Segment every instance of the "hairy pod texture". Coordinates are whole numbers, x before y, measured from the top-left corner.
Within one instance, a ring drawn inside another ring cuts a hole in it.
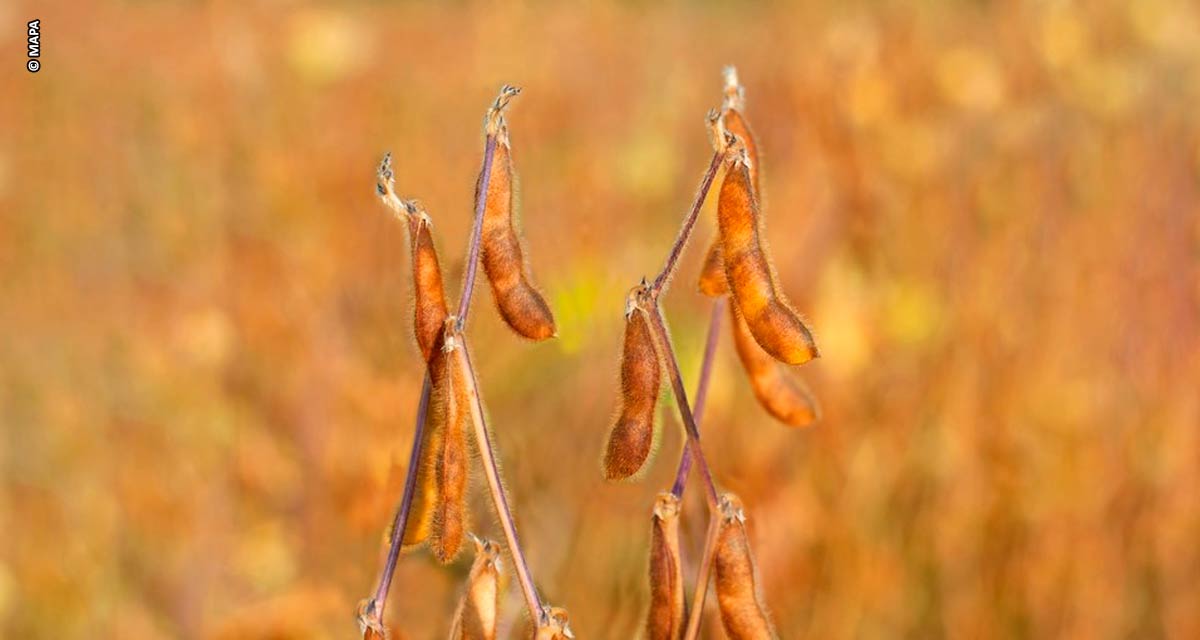
[[[632,303],[627,308],[621,371],[620,411],[616,422],[610,431],[603,461],[604,476],[610,480],[626,479],[638,473],[645,465],[652,453],[655,427],[654,420],[656,405],[661,385],[661,371],[646,312]]]
[[[412,262],[414,281],[414,332],[418,346],[426,362],[430,361],[435,348],[440,342],[446,319],[449,313],[444,291],[444,284],[436,250],[433,244],[428,216],[418,209],[410,221],[410,228],[412,239]]]
[[[552,313],[539,291],[532,285],[513,211],[514,174],[507,130],[501,118],[497,128],[495,153],[487,188],[481,242],[483,266],[491,286],[496,304],[503,319],[516,333],[529,339],[540,341],[555,336],[556,329]]]
[[[669,491],[658,494],[653,513],[649,567],[650,589],[650,607],[647,619],[646,639],[651,640],[679,640],[686,624],[682,567],[679,544],[679,529],[680,499]]]
[[[746,372],[753,391],[758,401],[774,418],[788,425],[800,427],[811,425],[821,417],[819,405],[809,388],[798,378],[786,371],[782,365],[765,353],[755,340],[735,305],[730,305],[731,329],[737,354]]]
[[[501,590],[501,566],[502,560],[500,547],[492,541],[472,537],[476,550],[476,555],[467,580],[467,586],[456,612],[449,636],[449,640],[496,640]]]
[[[427,412],[425,422],[418,465],[416,485],[402,543],[402,549],[409,550],[427,541],[433,529],[435,507],[439,500],[439,489],[436,476],[436,458],[443,435],[442,418],[434,405],[437,401],[436,397],[431,397],[431,411]],[[439,346],[429,364],[429,371],[432,381],[443,375],[446,358],[441,356]],[[389,541],[395,535],[395,531],[389,531]]]
[[[429,409],[426,413],[419,459],[415,462],[417,466],[416,486],[402,543],[402,549],[407,551],[427,541],[434,529],[435,511],[440,502],[440,488],[437,475],[437,459],[442,450],[445,437],[445,394],[438,391],[444,387],[449,359],[443,349],[445,333],[439,332],[433,344],[427,366],[432,388]],[[389,530],[389,542],[395,532]],[[447,316],[443,323],[449,322],[451,317]]]
[[[534,636],[534,640],[570,640],[575,637],[569,625],[569,617],[566,610],[558,607],[544,606],[543,611],[543,622],[539,624]]]
[[[789,305],[778,288],[772,268],[760,235],[758,202],[753,190],[749,173],[749,161],[744,152],[735,151],[728,162],[718,201],[718,220],[726,275],[730,289],[755,339],[769,355],[780,361],[795,365],[803,363],[819,355],[811,331]]]
[[[720,117],[721,121],[719,131],[732,134],[741,141],[749,161],[750,181],[756,198],[761,207],[762,195],[759,178],[760,160],[756,139],[741,111],[744,107],[744,93],[737,80],[736,71],[731,67],[725,70],[726,83],[725,90],[726,95]],[[699,289],[705,296],[716,297],[729,293],[728,284],[725,277],[720,238],[716,237],[710,244],[700,276]]]
[[[718,235],[711,243],[705,257],[699,280],[699,292],[709,297],[719,297],[728,293],[729,289],[724,267],[721,248],[721,242]]]
[[[443,374],[434,380],[434,395],[438,397],[442,416],[440,427],[441,436],[436,443],[433,459],[436,496],[430,540],[430,546],[436,558],[443,563],[448,563],[457,557],[466,533],[466,503],[469,475],[469,454],[467,448],[467,430],[471,417],[465,372],[461,359],[453,356],[450,352],[459,348],[451,331],[453,320],[452,316],[447,322],[447,334],[443,351],[446,356]]]
[[[736,497],[726,495],[721,498],[720,509],[721,524],[714,552],[713,562],[715,586],[722,622],[726,635],[732,640],[769,640],[777,637],[760,597],[755,566],[749,545],[745,524],[745,518],[740,502]]]

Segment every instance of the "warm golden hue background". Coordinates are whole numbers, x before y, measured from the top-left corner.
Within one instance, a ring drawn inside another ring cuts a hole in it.
[[[1200,638],[1200,13],[1191,2],[827,2],[766,8],[723,5],[620,6],[119,2],[0,5],[0,337],[0,636],[7,638],[346,638],[378,571],[384,527],[398,498],[422,373],[411,338],[406,236],[374,200],[373,171],[383,150],[395,151],[398,189],[428,207],[451,283],[461,275],[485,108],[504,81],[523,86],[510,119],[529,254],[560,321],[560,340],[529,346],[502,327],[483,288],[470,329],[486,401],[529,558],[545,599],[569,607],[578,638],[637,638],[646,601],[647,518],[654,494],[667,486],[679,451],[678,423],[671,412],[657,464],[642,484],[605,485],[597,463],[613,407],[624,290],[659,268],[710,154],[702,116],[720,100],[720,66],[738,64],[763,149],[768,235],[788,295],[814,322],[825,358],[801,370],[827,409],[820,428],[797,432],[774,423],[755,405],[725,335],[703,432],[721,484],[745,498],[767,600],[784,638]],[[401,559],[388,615],[404,638],[442,637],[470,559],[442,569],[424,551]],[[710,206],[666,304],[689,384],[693,386],[710,304],[692,285],[714,222]],[[685,534],[691,573],[705,523],[700,493],[690,494]],[[43,69],[24,72],[23,23],[42,19]],[[474,514],[481,532],[498,536],[477,475]],[[724,637],[711,613],[706,637]],[[508,618],[520,615],[513,584]]]

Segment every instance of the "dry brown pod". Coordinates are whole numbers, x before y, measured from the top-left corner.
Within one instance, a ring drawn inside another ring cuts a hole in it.
[[[713,557],[714,582],[723,626],[726,634],[732,640],[760,640],[777,638],[759,591],[758,578],[745,527],[745,518],[740,502],[736,497],[727,494],[721,497],[720,508],[721,522]]]
[[[788,364],[801,364],[819,355],[811,331],[787,302],[780,291],[760,233],[758,204],[749,177],[749,160],[744,149],[739,149],[735,147],[727,157],[726,170],[718,200],[718,219],[726,276],[734,298],[755,339],[769,355]]]
[[[649,567],[650,589],[650,608],[648,613],[646,637],[650,640],[679,640],[686,624],[682,565],[679,543],[679,529],[680,499],[672,493],[664,492],[657,496],[653,513]]]
[[[731,329],[737,353],[758,401],[773,417],[786,424],[799,427],[808,426],[820,419],[820,407],[815,397],[804,382],[786,370],[784,366],[766,354],[752,336],[750,330],[734,304],[730,304]]]
[[[435,506],[438,502],[438,488],[436,476],[436,457],[439,450],[443,432],[442,417],[434,406],[426,415],[420,458],[418,464],[416,485],[402,543],[402,549],[409,550],[427,541],[433,528]],[[429,364],[431,380],[443,374],[434,370],[444,370],[445,358],[438,355],[440,347]],[[389,543],[395,532],[389,529],[388,535]],[[431,403],[437,402],[431,397]]]
[[[471,417],[469,396],[462,359],[450,355],[458,346],[454,330],[455,319],[452,315],[446,322],[446,335],[442,349],[445,359],[445,371],[435,379],[433,393],[443,417],[439,426],[441,434],[433,453],[434,477],[436,492],[430,536],[430,546],[436,558],[444,564],[456,558],[461,548],[467,527],[467,513],[466,504],[469,475],[469,453],[467,447],[467,431]]]
[[[500,546],[491,541],[470,536],[475,545],[476,555],[468,577],[466,589],[456,611],[449,636],[449,640],[495,640],[497,632],[501,592],[502,558]]]
[[[430,218],[416,203],[411,203],[412,217],[410,222],[414,284],[414,331],[418,346],[426,362],[430,361],[434,350],[440,342],[446,319],[449,313],[444,291],[444,284],[436,250],[432,240]]]
[[[543,622],[539,624],[533,640],[569,640],[575,637],[569,625],[569,617],[566,610],[558,607],[543,606]]]
[[[481,240],[481,259],[499,311],[505,322],[517,333],[532,340],[543,340],[555,336],[556,329],[552,313],[539,291],[532,285],[514,213],[514,172],[507,126],[503,117],[503,109],[509,99],[517,94],[515,88],[510,95],[503,92],[488,116],[488,133],[496,138],[495,152],[487,188]]]
[[[756,197],[761,207],[762,195],[759,176],[760,164],[757,142],[748,122],[744,116],[744,91],[737,78],[736,68],[728,67],[724,70],[725,82],[725,96],[714,142],[720,149],[727,134],[731,134],[741,140],[749,161],[750,180]],[[707,251],[699,282],[699,289],[705,296],[716,297],[729,292],[723,264],[720,237],[713,239]]]
[[[721,249],[721,242],[719,236],[714,238],[708,249],[701,271],[699,282],[699,291],[704,295],[711,297],[719,297],[729,292],[728,283],[724,268]]]
[[[621,480],[635,475],[645,466],[653,450],[655,431],[655,410],[661,386],[661,371],[646,312],[639,305],[638,298],[643,287],[639,287],[630,293],[625,310],[626,323],[621,364],[621,386],[619,415],[609,434],[603,461],[604,476],[610,480]]]
[[[725,83],[725,97],[723,102],[721,118],[724,130],[742,141],[750,162],[749,168],[751,181],[755,194],[761,199],[761,186],[759,176],[759,169],[760,157],[756,139],[744,114],[745,107],[744,90],[738,81],[736,69],[732,67],[726,67],[724,71]]]
[[[416,203],[406,202],[406,207],[411,238],[414,282],[414,333],[420,350],[427,363],[430,379],[436,389],[445,376],[447,361],[442,350],[445,329],[449,317],[441,271],[431,235],[431,224],[428,216]],[[437,474],[437,457],[444,447],[444,396],[435,393],[431,397],[431,411],[427,412],[416,488],[402,546],[409,548],[425,542],[433,529],[436,505],[440,502]]]

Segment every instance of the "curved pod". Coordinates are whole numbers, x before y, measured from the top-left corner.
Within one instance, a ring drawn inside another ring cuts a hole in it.
[[[526,261],[513,213],[513,189],[514,175],[510,148],[505,128],[499,131],[486,197],[481,242],[483,266],[491,286],[497,307],[504,321],[521,336],[538,341],[553,337],[557,333],[552,313],[539,291],[530,282]]]
[[[820,419],[820,409],[814,395],[802,381],[784,369],[782,365],[762,350],[751,334],[750,330],[734,305],[730,305],[731,328],[737,353],[747,375],[756,398],[768,413],[778,420],[786,424],[799,427],[808,426]]]
[[[745,152],[735,153],[727,166],[718,201],[718,219],[726,277],[731,291],[755,339],[769,355],[780,361],[796,366],[819,356],[811,331],[788,304],[779,291],[760,233],[758,204],[752,189]]]
[[[608,436],[603,463],[604,476],[610,480],[626,479],[636,474],[644,467],[652,452],[654,437],[654,415],[661,384],[661,372],[646,312],[634,307],[627,313],[621,369],[620,413]]]

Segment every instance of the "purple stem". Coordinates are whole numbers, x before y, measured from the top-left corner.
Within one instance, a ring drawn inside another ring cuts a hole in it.
[[[418,407],[414,434],[401,504],[393,520],[392,534],[387,559],[376,591],[365,612],[381,623],[396,564],[400,553],[415,491],[424,430],[432,388],[428,372],[425,376]],[[456,326],[460,332],[463,328],[469,311],[479,259],[483,216],[496,142],[495,135],[487,135],[483,163],[475,199],[474,221],[463,288],[461,292]]]
[[[415,491],[415,486],[418,473],[418,461],[422,452],[423,435],[431,394],[431,382],[428,372],[426,372],[418,407],[413,439],[401,505],[394,516],[389,551],[380,581],[372,601],[372,606],[375,610],[379,620],[382,621],[386,601],[400,552]]]
[[[495,149],[497,141],[495,135],[487,135],[484,153],[483,165],[479,179],[475,205],[475,214],[463,288],[460,298],[456,328],[459,332],[463,331],[469,310],[478,266],[480,250],[483,219]]]
[[[655,279],[651,289],[652,298],[657,298],[662,291],[673,272],[694,227],[701,209],[724,157],[724,152],[718,151],[714,155],[705,174],[688,216],[685,221],[662,270]]]
[[[660,356],[666,365],[678,409],[689,437],[689,444],[704,482],[710,510],[715,513],[717,508],[718,498],[711,472],[701,448],[699,432],[683,385],[677,358],[660,307],[656,303],[649,312],[651,323],[660,352]]]
[[[719,339],[720,331],[726,300],[724,296],[714,299],[704,354],[699,377],[695,400],[693,404],[693,415],[697,428],[702,421],[711,372]],[[685,445],[673,487],[672,492],[677,498],[681,499],[692,464],[691,448]]]

